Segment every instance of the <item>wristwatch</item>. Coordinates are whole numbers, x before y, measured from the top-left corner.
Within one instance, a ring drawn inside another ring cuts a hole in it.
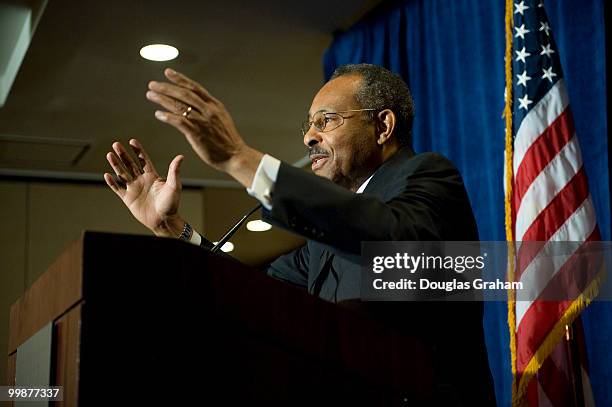
[[[191,238],[193,233],[193,229],[189,223],[185,222],[182,233],[180,234],[179,239],[187,241],[190,241]]]

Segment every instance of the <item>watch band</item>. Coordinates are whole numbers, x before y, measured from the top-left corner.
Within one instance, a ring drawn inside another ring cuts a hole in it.
[[[190,241],[191,238],[193,233],[193,229],[189,223],[185,222],[182,233],[180,234],[179,239],[187,241]]]

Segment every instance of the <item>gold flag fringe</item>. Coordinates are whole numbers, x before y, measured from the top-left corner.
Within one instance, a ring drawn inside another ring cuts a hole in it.
[[[508,281],[513,282],[515,277],[514,268],[514,240],[512,226],[512,193],[513,175],[512,104],[513,99],[512,88],[512,56],[513,40],[512,36],[513,20],[513,0],[506,0],[505,7],[505,103],[504,114],[505,124],[505,223],[506,239],[508,243]],[[517,400],[516,371],[516,340],[515,329],[516,325],[515,304],[515,293],[511,288],[508,292],[508,322],[510,342],[511,364],[513,381],[512,382],[512,403],[514,406]]]

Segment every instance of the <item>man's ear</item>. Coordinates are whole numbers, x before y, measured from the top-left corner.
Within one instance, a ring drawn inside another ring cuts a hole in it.
[[[377,121],[376,119],[377,126],[377,144],[382,145],[390,139],[394,135],[394,131],[396,123],[396,118],[395,114],[392,110],[388,109],[384,109],[377,114]]]

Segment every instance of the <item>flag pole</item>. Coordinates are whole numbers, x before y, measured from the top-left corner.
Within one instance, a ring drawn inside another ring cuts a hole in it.
[[[513,158],[513,140],[512,105],[513,99],[512,54],[513,40],[512,36],[513,20],[513,0],[506,0],[505,6],[505,98],[506,96],[504,111],[505,127],[505,223],[506,239],[508,243],[508,282],[514,282],[515,277],[514,266],[514,243],[512,215]],[[508,322],[511,358],[512,384],[512,406],[520,405],[521,402],[518,397],[516,377],[516,333],[515,294],[514,290],[508,289]]]
[[[565,333],[564,340],[566,348],[566,352],[568,365],[570,367],[572,387],[574,400],[574,405],[577,407],[585,407],[584,394],[582,380],[582,371],[579,354],[579,349],[574,332],[575,328],[575,323],[571,325],[572,326],[565,324]]]

